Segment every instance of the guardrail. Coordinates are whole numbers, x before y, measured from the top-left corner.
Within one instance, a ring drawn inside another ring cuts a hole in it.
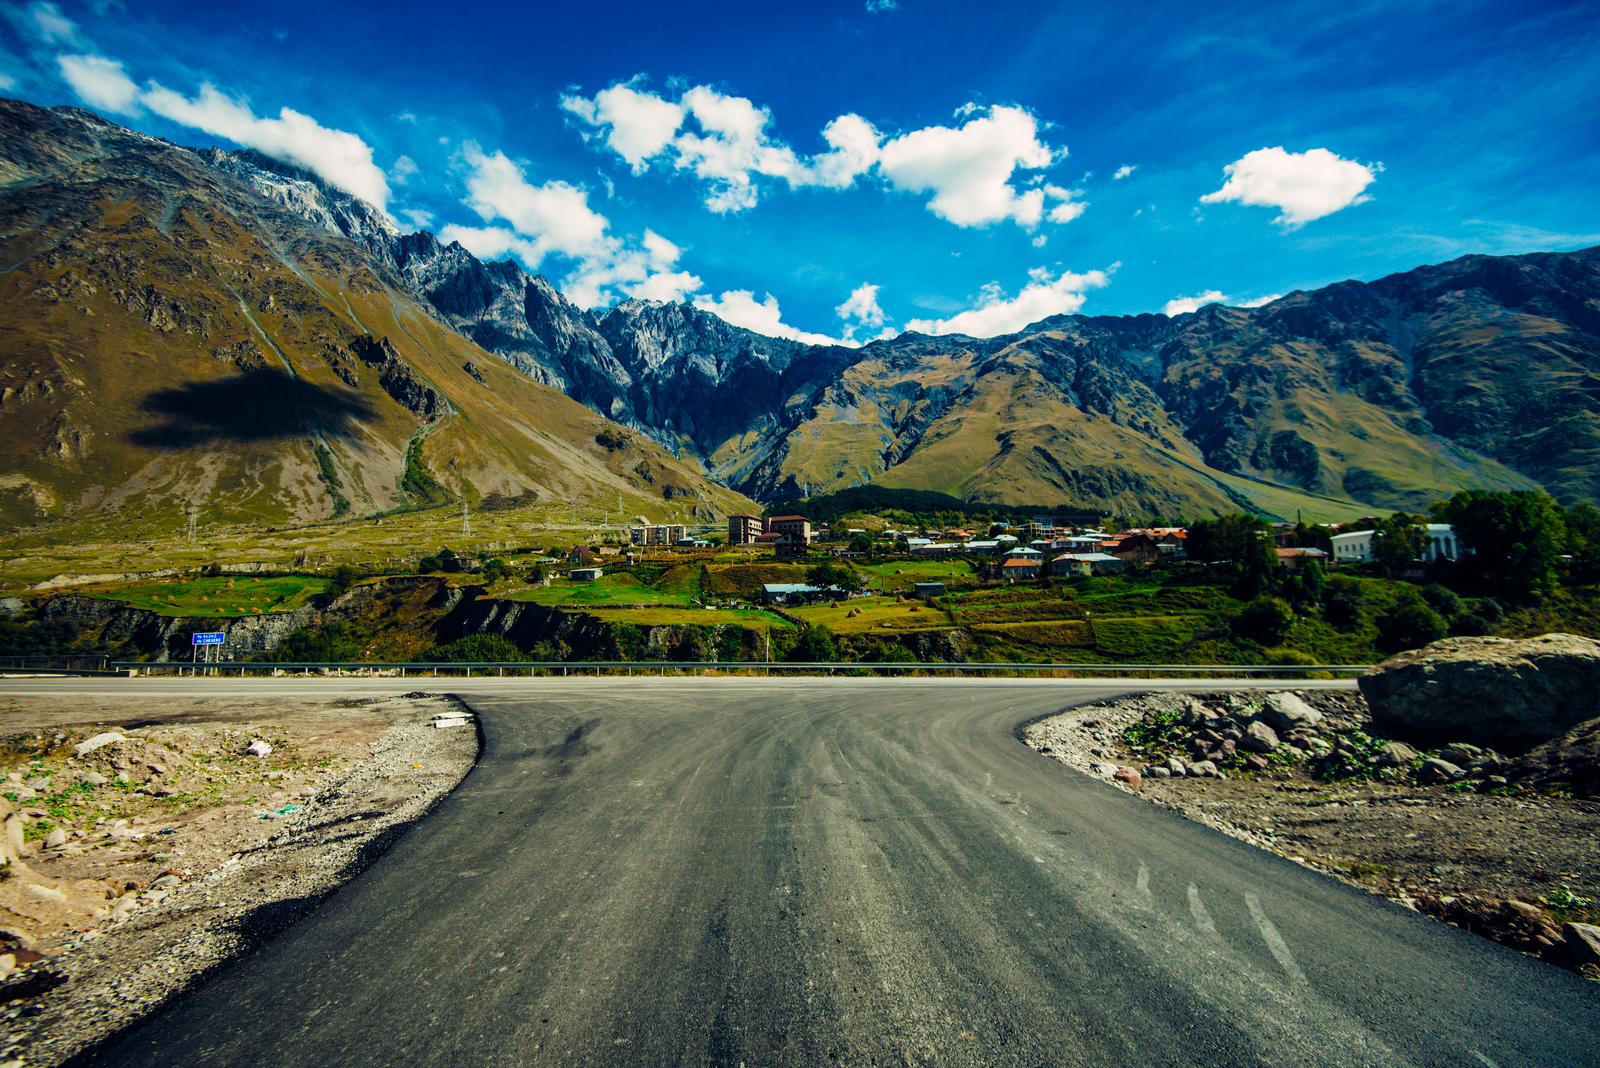
[[[916,674],[956,677],[1014,674],[1047,674],[1058,677],[1138,677],[1212,675],[1222,677],[1304,677],[1313,671],[1332,675],[1365,673],[1371,665],[1183,665],[1179,664],[981,663],[746,662],[736,661],[528,662],[524,661],[456,663],[399,662],[308,662],[280,663],[256,661],[198,663],[117,661],[108,665],[116,673],[144,674],[169,673],[214,677],[245,674],[354,676],[435,677],[459,675],[484,677],[616,675],[620,676],[679,675],[861,674],[866,673],[896,676]]]

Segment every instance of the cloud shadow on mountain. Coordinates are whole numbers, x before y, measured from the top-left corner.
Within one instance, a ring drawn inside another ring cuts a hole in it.
[[[135,445],[162,447],[194,446],[217,442],[244,443],[305,437],[315,430],[337,437],[351,436],[357,423],[374,418],[377,412],[353,390],[327,387],[292,377],[280,368],[263,368],[243,375],[154,391],[141,403],[141,409],[166,421],[129,432],[128,439]]]

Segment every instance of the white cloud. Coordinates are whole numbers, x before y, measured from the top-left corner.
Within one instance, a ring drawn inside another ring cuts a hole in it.
[[[1113,180],[1120,180],[1129,176],[1137,169],[1137,165],[1125,165],[1118,168],[1113,175]]]
[[[1228,177],[1222,188],[1199,199],[1202,204],[1235,201],[1248,205],[1264,205],[1278,208],[1283,212],[1274,222],[1291,230],[1347,207],[1372,199],[1362,193],[1374,180],[1381,165],[1370,166],[1343,159],[1323,147],[1292,154],[1280,146],[1252,151],[1223,169]]]
[[[61,75],[81,100],[93,109],[122,115],[137,115],[142,113],[141,90],[126,73],[122,63],[101,55],[88,54],[84,55],[59,55],[57,61]]]
[[[414,209],[402,209],[397,213],[400,219],[417,230],[429,229],[434,225],[435,217],[430,211]]]
[[[133,116],[146,109],[181,125],[191,127],[307,169],[334,185],[385,209],[389,195],[388,176],[374,163],[372,149],[356,134],[324,127],[312,118],[286,107],[274,118],[257,118],[245,100],[230,98],[207,82],[192,100],[153,81],[142,91],[128,75],[121,62],[99,54],[65,54],[56,56],[61,76],[90,108]],[[415,164],[403,156],[396,164],[397,181],[416,170]],[[49,3],[34,8],[54,8]]]
[[[1021,190],[1011,184],[1016,171],[1050,167],[1060,156],[1039,140],[1036,119],[1020,107],[965,105],[956,115],[966,121],[956,129],[939,126],[916,130],[887,141],[866,119],[852,113],[836,117],[820,133],[829,150],[806,158],[769,132],[774,119],[769,109],[703,85],[684,90],[676,102],[629,84],[614,85],[590,98],[567,94],[560,105],[584,124],[604,132],[606,144],[639,175],[658,159],[707,183],[705,204],[716,213],[747,211],[760,200],[759,178],[783,179],[791,189],[812,186],[844,190],[876,168],[896,190],[933,194],[927,207],[936,214],[960,226],[979,226],[1009,219],[1031,229],[1047,217],[1053,222],[1069,222],[1086,207],[1072,199],[1079,194],[1051,186]]]
[[[817,345],[829,345],[842,344],[839,340],[821,334],[802,331],[783,323],[777,299],[769,293],[761,303],[756,302],[751,291],[742,290],[725,292],[716,300],[706,297],[696,299],[694,303],[697,308],[713,313],[729,323],[766,336],[782,338]]]
[[[11,12],[11,18],[33,37],[47,45],[77,47],[82,47],[85,43],[79,35],[77,25],[61,12],[57,4],[49,2],[35,2],[30,4],[21,12]]]
[[[899,6],[896,0],[866,0],[865,9],[868,13],[880,13],[888,11],[897,10]]]
[[[1244,308],[1258,308],[1277,300],[1281,298],[1282,294],[1277,293],[1273,293],[1268,295],[1241,302],[1236,306]]]
[[[576,96],[562,96],[561,107],[594,126],[609,127],[605,143],[629,164],[636,175],[644,172],[650,159],[662,152],[675,136],[684,119],[685,109],[681,104],[670,102],[653,93],[640,92],[625,84],[620,84],[601,91],[591,100]]]
[[[877,330],[876,338],[894,337],[898,331],[886,326],[887,316],[877,302],[877,295],[881,287],[871,283],[858,286],[844,302],[835,309],[836,314],[846,323],[843,333],[845,344],[855,344],[855,334],[858,329]]]
[[[402,155],[396,159],[389,172],[389,178],[398,184],[406,184],[408,178],[419,172],[419,166],[408,156]]]
[[[228,97],[210,83],[202,84],[197,97],[189,99],[152,81],[139,100],[151,111],[170,120],[234,142],[310,170],[332,184],[366,200],[380,209],[386,208],[390,190],[384,171],[373,162],[373,151],[358,135],[324,127],[312,118],[284,106],[276,118],[257,118],[245,101]]]
[[[535,186],[528,182],[520,167],[499,151],[488,155],[474,142],[465,142],[462,155],[469,168],[466,203],[488,224],[502,219],[508,226],[467,227],[447,224],[439,234],[444,241],[457,241],[482,259],[498,259],[512,253],[533,271],[551,254],[574,262],[574,268],[560,281],[564,296],[583,307],[593,307],[620,296],[679,302],[702,285],[698,277],[675,268],[682,249],[649,229],[635,246],[609,233],[609,220],[587,207],[588,190],[558,180]]]
[[[926,206],[939,217],[963,227],[982,226],[1010,219],[1031,230],[1043,217],[1047,190],[1035,188],[1021,193],[1009,183],[1016,169],[1042,169],[1055,163],[1058,156],[1038,139],[1036,119],[1020,107],[994,106],[986,114],[955,129],[937,126],[914,131],[886,142],[880,152],[880,169],[896,190],[935,193]],[[958,115],[973,114],[979,109],[969,103]],[[1052,186],[1052,197],[1065,192]],[[1077,214],[1067,212],[1063,222]]]
[[[1208,304],[1226,302],[1227,298],[1222,292],[1215,290],[1208,290],[1194,296],[1180,296],[1168,301],[1163,307],[1162,311],[1166,316],[1173,317],[1183,314],[1192,313]]]
[[[0,71],[0,91],[8,91],[14,89],[17,84],[17,80],[11,75]]]
[[[1055,278],[1046,268],[1037,268],[1029,272],[1032,281],[1016,297],[1007,299],[998,283],[990,283],[981,290],[978,306],[944,320],[914,320],[906,324],[906,330],[929,334],[946,334],[959,333],[981,338],[1016,332],[1029,324],[1054,315],[1075,313],[1082,308],[1088,290],[1107,286],[1110,272],[1097,270],[1079,274],[1067,272]]]

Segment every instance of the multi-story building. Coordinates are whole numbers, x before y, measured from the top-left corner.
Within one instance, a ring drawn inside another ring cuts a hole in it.
[[[681,524],[662,524],[630,527],[630,544],[641,546],[670,546],[687,536],[687,527]]]
[[[728,545],[733,546],[753,544],[759,536],[768,532],[766,520],[759,516],[740,513],[728,515]]]
[[[797,515],[770,517],[766,522],[766,531],[772,533],[796,535],[802,542],[809,543],[812,539],[812,531],[810,521],[805,517]]]

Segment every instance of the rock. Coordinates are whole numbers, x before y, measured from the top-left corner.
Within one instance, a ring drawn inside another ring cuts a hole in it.
[[[1191,777],[1217,777],[1218,770],[1214,762],[1207,760],[1202,760],[1188,766],[1186,774]]]
[[[1096,774],[1102,777],[1112,777],[1118,769],[1116,765],[1108,763],[1098,763],[1093,765],[1091,770]]]
[[[1255,753],[1267,753],[1277,748],[1279,744],[1279,739],[1275,731],[1263,721],[1257,721],[1250,724],[1239,744],[1243,748]]]
[[[1461,766],[1466,766],[1472,763],[1474,759],[1482,755],[1483,750],[1476,746],[1460,743],[1454,743],[1443,748],[1440,752],[1440,758]]]
[[[1259,719],[1278,732],[1287,733],[1298,728],[1315,728],[1321,721],[1322,715],[1294,694],[1286,692],[1268,694]]]
[[[59,903],[64,903],[66,899],[65,895],[59,890],[50,887],[37,884],[30,884],[25,887],[25,893],[38,900]]]
[[[1213,759],[1220,761],[1229,760],[1236,754],[1238,747],[1234,741],[1229,739],[1224,739],[1215,749],[1213,755]]]
[[[1559,633],[1523,640],[1477,637],[1451,638],[1390,658],[1357,680],[1371,710],[1374,730],[1430,741],[1465,741],[1473,744],[1519,748],[1551,739],[1576,725],[1600,716],[1600,641]]]
[[[1125,782],[1135,793],[1141,789],[1142,780],[1139,772],[1131,767],[1121,767],[1116,769],[1112,777],[1116,781]]]
[[[105,776],[95,771],[90,771],[85,776],[83,781],[94,787],[103,786],[112,781]]]
[[[45,840],[45,847],[49,849],[59,849],[65,846],[67,840],[67,836],[66,832],[63,828],[58,826],[50,831]]]
[[[250,754],[259,757],[267,757],[273,750],[271,745],[263,740],[257,739],[250,744],[246,751]]]
[[[1563,941],[1571,956],[1581,963],[1600,964],[1600,926],[1581,923],[1569,922],[1562,927]]]
[[[73,747],[76,755],[80,758],[91,752],[109,745],[122,743],[126,740],[124,736],[115,732],[106,732],[91,737]]]
[[[1173,774],[1170,769],[1164,766],[1158,766],[1149,768],[1146,774],[1154,778],[1167,779],[1171,778]]]
[[[1170,757],[1167,763],[1167,767],[1170,773],[1175,777],[1180,777],[1186,775],[1186,767],[1184,762],[1176,757]]]
[[[1259,771],[1264,770],[1270,767],[1270,762],[1264,756],[1254,753],[1245,753],[1242,758],[1245,765],[1250,769]]]
[[[1428,785],[1455,781],[1465,776],[1465,770],[1447,761],[1437,758],[1430,758],[1423,761],[1418,773],[1418,778],[1423,784]]]
[[[1392,741],[1385,744],[1373,760],[1374,766],[1380,768],[1407,766],[1418,757],[1417,751],[1404,743]]]
[[[151,883],[151,889],[156,890],[164,889],[181,886],[183,881],[180,877],[171,874],[167,874],[159,877]]]

